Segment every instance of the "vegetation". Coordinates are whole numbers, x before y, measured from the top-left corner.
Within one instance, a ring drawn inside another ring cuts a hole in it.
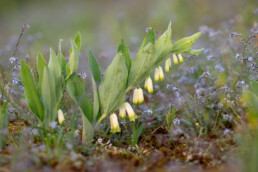
[[[146,34],[139,48],[132,48],[130,40],[122,39],[116,49],[115,55],[108,62],[97,52],[89,51],[85,52],[85,45],[82,33],[78,32],[67,47],[65,39],[60,39],[57,47],[49,47],[49,58],[45,57],[46,51],[40,52],[31,58],[18,58],[24,35],[31,27],[25,24],[13,48],[13,52],[7,67],[1,64],[0,75],[0,171],[34,171],[39,170],[50,171],[54,170],[67,171],[181,171],[257,171],[258,147],[258,92],[257,41],[258,31],[256,22],[252,23],[251,32],[235,33],[232,21],[227,21],[221,30],[206,26],[200,26],[199,31],[189,36],[178,39],[174,37],[174,28],[177,23],[170,22],[166,30],[162,33],[152,27],[146,29]],[[257,9],[252,13],[257,16]],[[82,63],[87,60],[87,64]]]

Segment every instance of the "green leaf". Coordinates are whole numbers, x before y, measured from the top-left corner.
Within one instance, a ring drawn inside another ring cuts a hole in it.
[[[45,67],[43,75],[42,88],[42,99],[44,104],[45,110],[45,116],[44,123],[46,127],[50,124],[49,123],[56,120],[57,110],[57,104],[56,97],[55,82],[54,77],[49,68],[50,67]]]
[[[1,132],[0,133],[0,149],[2,149],[5,145],[6,135],[7,133],[2,132],[5,131],[7,132],[8,130],[8,105],[6,101],[5,101],[0,109],[0,131],[3,131]]]
[[[87,144],[91,143],[94,137],[94,129],[92,125],[87,118],[83,115],[82,114],[83,127],[82,140],[83,144]]]
[[[66,79],[76,71],[78,67],[79,63],[79,53],[77,45],[74,40],[71,40],[71,46],[72,44],[70,56],[69,59],[69,61],[66,66],[66,71],[67,77]]]
[[[124,55],[120,52],[119,51],[107,69],[104,76],[103,80],[100,85],[99,88],[99,95],[100,103],[104,113],[105,114],[107,115],[114,111],[124,102],[125,96],[125,90],[127,81],[128,73],[127,68],[125,64],[125,59]]]
[[[56,102],[58,103],[61,99],[63,95],[63,93],[62,78],[61,67],[59,63],[58,58],[55,53],[53,49],[51,47],[50,50],[50,58],[48,66],[51,73],[52,73],[54,80],[55,83],[54,83],[56,95]]]
[[[47,64],[44,58],[40,52],[39,52],[38,56],[37,65],[37,69],[39,77],[39,82],[38,84],[39,90],[41,93],[41,89],[43,77],[44,68],[48,65]]]
[[[93,111],[93,117],[94,121],[96,121],[100,110],[99,99],[97,87],[96,83],[93,77],[92,78],[93,92],[94,96]]]
[[[160,36],[156,42],[155,46],[156,50],[156,57],[157,59],[155,63],[157,65],[166,59],[172,51],[173,46],[172,43],[172,37],[171,39],[172,34],[171,25],[171,21],[170,24],[168,26],[167,30]]]
[[[251,80],[251,88],[250,88],[253,93],[257,96],[258,96],[258,82],[254,80]]]
[[[139,139],[145,126],[145,124],[143,122],[139,127],[137,131],[137,138]]]
[[[80,51],[81,45],[81,36],[80,32],[77,32],[75,39],[75,42],[78,48],[78,53]]]
[[[155,31],[153,27],[147,34],[140,48],[140,49],[145,47],[150,43],[154,43],[155,42],[155,38],[156,34],[155,36]]]
[[[62,53],[62,39],[60,39],[59,43],[58,58],[59,63],[61,67],[63,77],[66,78],[66,62],[65,58]]]
[[[129,50],[126,45],[124,40],[122,38],[120,45],[119,45],[117,53],[118,52],[124,53],[123,54],[125,58],[125,63],[128,71],[128,75],[130,73],[131,65],[130,51]]]
[[[24,61],[22,59],[21,64],[21,75],[24,87],[25,92],[25,96],[28,106],[33,114],[35,114],[42,122],[44,118],[44,108],[39,96],[39,94],[36,88],[35,82],[30,69]]]
[[[152,72],[154,65],[156,61],[156,51],[154,43],[155,39],[155,33],[153,29],[147,34],[147,35],[139,51],[136,56],[132,61],[131,69],[128,81],[128,86],[127,91],[131,89],[134,86],[136,86],[146,79]]]
[[[67,89],[69,93],[69,94],[72,98],[78,105],[83,114],[86,116],[89,121],[89,122],[93,122],[93,107],[89,97],[85,89],[84,81],[76,74],[74,74],[70,76],[66,83]]]
[[[203,52],[204,48],[200,49],[189,49],[188,51],[184,52],[191,55],[197,55]]]
[[[193,34],[192,36],[183,38],[177,41],[173,44],[173,47],[172,52],[175,53],[183,53],[189,50],[190,50],[190,49],[196,40],[200,37],[202,33],[200,32]]]
[[[258,119],[258,96],[255,95],[255,93],[245,88],[244,87],[243,92],[244,99],[247,104],[248,110],[250,114],[250,116],[256,119],[257,121]]]
[[[101,81],[101,71],[98,63],[96,59],[91,51],[89,51],[89,55],[88,60],[89,68],[92,76],[96,83],[99,84]]]

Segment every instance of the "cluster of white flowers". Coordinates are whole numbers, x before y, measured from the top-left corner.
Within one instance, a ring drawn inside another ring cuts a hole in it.
[[[126,115],[126,111],[128,115],[130,121],[135,121],[135,120],[138,116],[135,114],[133,109],[129,103],[127,102],[125,102],[119,109],[119,115],[121,119],[121,120],[125,120]]]
[[[150,76],[146,78],[148,79],[145,80],[144,88],[149,92],[147,93],[151,94],[153,93],[153,85],[151,77]]]
[[[164,74],[161,66],[155,68],[154,78],[155,82],[158,82],[159,80],[163,81],[164,79]]]
[[[141,88],[136,88],[134,91],[133,98],[133,102],[135,105],[140,104],[142,104],[144,100],[143,91]]]
[[[135,118],[136,120],[138,116],[135,114],[133,109],[129,103],[127,102],[125,102],[119,109],[119,116],[122,121],[124,121],[126,117],[126,113],[127,113],[130,121],[135,121]],[[133,98],[133,104],[138,105],[138,104],[142,104],[144,102],[144,98],[143,91],[141,88],[136,88],[134,89]],[[114,133],[121,132],[117,115],[114,113],[113,112],[110,116],[110,118],[111,132]],[[164,80],[164,75],[163,70],[161,66],[157,66],[155,69],[154,74],[154,78],[155,82],[162,81]],[[150,76],[149,76],[145,79],[144,88],[149,92],[147,93],[152,94],[153,92],[153,84],[152,80]],[[175,55],[177,54],[174,54],[172,55],[175,66],[176,65],[178,65],[178,59],[180,63],[183,63],[183,58],[181,54]],[[168,73],[171,67],[171,59],[172,58],[168,57],[165,62],[165,69],[166,73]],[[174,121],[175,125],[179,125],[180,124],[180,120],[177,119]]]
[[[176,54],[171,55],[173,56],[173,60],[175,65],[178,65],[178,60],[179,58],[179,62],[182,63],[183,63],[183,58],[181,54],[177,54],[179,55],[177,57]]]
[[[128,116],[130,121],[136,121],[134,120],[138,118],[138,117],[135,113],[133,109],[129,103],[127,102],[125,102],[119,109],[119,116],[121,120],[125,120],[126,116],[126,112]],[[116,114],[117,113],[114,113],[110,115],[110,119],[111,131],[113,133],[121,132],[121,130],[119,124],[118,118]]]

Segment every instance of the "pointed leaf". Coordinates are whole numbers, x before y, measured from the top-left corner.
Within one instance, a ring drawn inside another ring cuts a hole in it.
[[[188,51],[192,46],[196,40],[200,37],[202,33],[200,32],[193,34],[192,36],[183,38],[177,41],[173,44],[173,48],[172,52],[175,53],[182,53]]]
[[[25,92],[25,96],[29,109],[30,107],[31,112],[35,114],[42,122],[44,118],[44,108],[39,96],[38,92],[36,88],[35,82],[30,69],[24,61],[22,59],[21,64],[21,75],[24,87]]]
[[[53,49],[51,47],[50,49],[50,58],[48,66],[50,71],[52,74],[54,79],[54,83],[56,95],[56,102],[58,103],[61,99],[63,95],[62,77],[62,74],[61,67],[59,63],[58,58],[55,53]]]
[[[258,96],[256,96],[254,92],[253,92],[248,89],[244,88],[243,90],[243,94],[244,100],[246,103],[248,108],[249,114],[250,112],[250,117],[252,117],[254,119],[258,120]]]
[[[97,84],[99,84],[101,81],[101,71],[98,63],[92,52],[90,50],[89,54],[88,61],[90,71],[92,76]]]
[[[71,46],[72,44],[70,56],[69,59],[69,61],[66,66],[66,70],[67,78],[71,75],[77,70],[79,63],[79,53],[77,45],[74,40],[71,40]]]
[[[43,75],[42,88],[42,100],[44,104],[45,110],[45,116],[44,123],[46,127],[48,126],[51,121],[55,121],[56,120],[57,110],[56,93],[55,86],[55,82],[54,77],[49,68],[50,67],[45,67]]]
[[[127,68],[125,64],[125,58],[121,52],[118,52],[117,54],[107,69],[104,76],[103,80],[100,85],[99,88],[99,97],[101,106],[105,115],[109,114],[115,110],[124,102],[125,94],[125,90],[127,81],[128,73]]]
[[[78,50],[79,53],[81,46],[81,36],[80,32],[77,32],[75,39],[75,42],[77,46]]]
[[[94,96],[93,111],[93,118],[95,122],[96,120],[100,110],[99,102],[99,98],[98,93],[97,86],[93,77],[92,78],[93,92]]]
[[[93,122],[93,107],[89,97],[85,89],[84,81],[76,74],[74,74],[70,76],[66,83],[67,89],[69,93],[69,94],[72,98],[78,105],[83,114],[86,116],[89,121],[89,122]]]
[[[155,63],[157,65],[166,59],[172,51],[173,46],[172,43],[172,37],[171,39],[172,34],[171,25],[171,21],[170,24],[168,26],[167,30],[160,36],[156,42],[155,46],[156,50],[156,57],[157,59]]]
[[[66,78],[66,61],[64,55],[62,53],[62,39],[60,39],[59,43],[58,58],[59,64],[60,64],[63,77]]]
[[[123,54],[125,58],[125,63],[127,67],[128,73],[130,73],[131,65],[130,51],[129,50],[126,45],[124,40],[122,39],[120,44],[118,48],[118,49],[117,53],[118,52],[124,53]]]
[[[203,52],[204,48],[200,49],[189,49],[188,51],[184,52],[191,55],[197,55]]]
[[[155,37],[156,37],[154,28],[152,28],[147,34],[140,48],[140,49],[147,46],[149,43],[154,43],[155,41]]]
[[[1,149],[5,146],[5,142],[8,129],[8,105],[6,101],[5,101],[0,109],[0,149]]]
[[[40,93],[41,91],[41,89],[43,77],[44,68],[48,65],[47,64],[44,58],[40,52],[38,55],[37,65],[37,69],[39,78],[38,88],[39,86]]]
[[[92,139],[93,141],[94,135],[94,129],[92,125],[87,118],[83,115],[82,114],[83,127],[82,140],[83,144],[91,143]]]
[[[145,80],[152,72],[154,65],[156,61],[156,52],[154,43],[155,39],[155,33],[153,29],[147,34],[147,35],[139,51],[136,56],[132,61],[131,69],[128,81],[128,86],[127,91],[131,89],[134,86],[136,86]],[[146,45],[147,41],[149,41],[148,44],[147,43]]]

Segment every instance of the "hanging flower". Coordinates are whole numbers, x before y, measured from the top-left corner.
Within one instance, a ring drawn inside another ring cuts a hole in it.
[[[169,56],[168,59],[167,59],[169,64],[169,68],[173,67],[172,66],[171,60]]]
[[[121,120],[125,120],[126,114],[125,104],[123,104],[119,109],[119,115]]]
[[[173,56],[173,60],[175,65],[178,65],[178,60],[176,55],[174,53]]]
[[[111,133],[114,133],[121,132],[121,131],[118,120],[117,115],[114,113],[110,115],[110,121],[111,129]]]
[[[133,104],[137,105],[138,103],[138,98],[139,100],[138,96],[139,96],[138,90],[136,87],[133,94]]]
[[[157,66],[155,69],[154,78],[155,82],[158,82],[159,80],[159,70]]]
[[[148,76],[145,80],[144,87],[144,89],[148,90],[147,89],[147,84]]]
[[[165,69],[166,73],[168,73],[171,67],[171,59],[169,57],[165,62]]]
[[[125,102],[124,105],[127,113],[130,121],[136,121],[134,120],[138,118],[138,117],[134,112],[133,108],[131,106],[128,102]]]
[[[145,81],[145,89],[149,92],[147,93],[152,94],[153,93],[153,89],[152,78],[151,80],[150,75]]]
[[[178,54],[178,56],[180,63],[183,63],[183,58],[181,54]]]
[[[138,90],[138,103],[141,104],[143,103],[144,99],[143,91],[140,87]]]
[[[158,69],[159,71],[159,77],[162,82],[164,79],[164,75],[163,70],[161,66],[160,65]]]
[[[59,124],[62,124],[65,119],[64,120],[64,116],[63,113],[61,109],[59,109],[58,112],[58,118]]]

